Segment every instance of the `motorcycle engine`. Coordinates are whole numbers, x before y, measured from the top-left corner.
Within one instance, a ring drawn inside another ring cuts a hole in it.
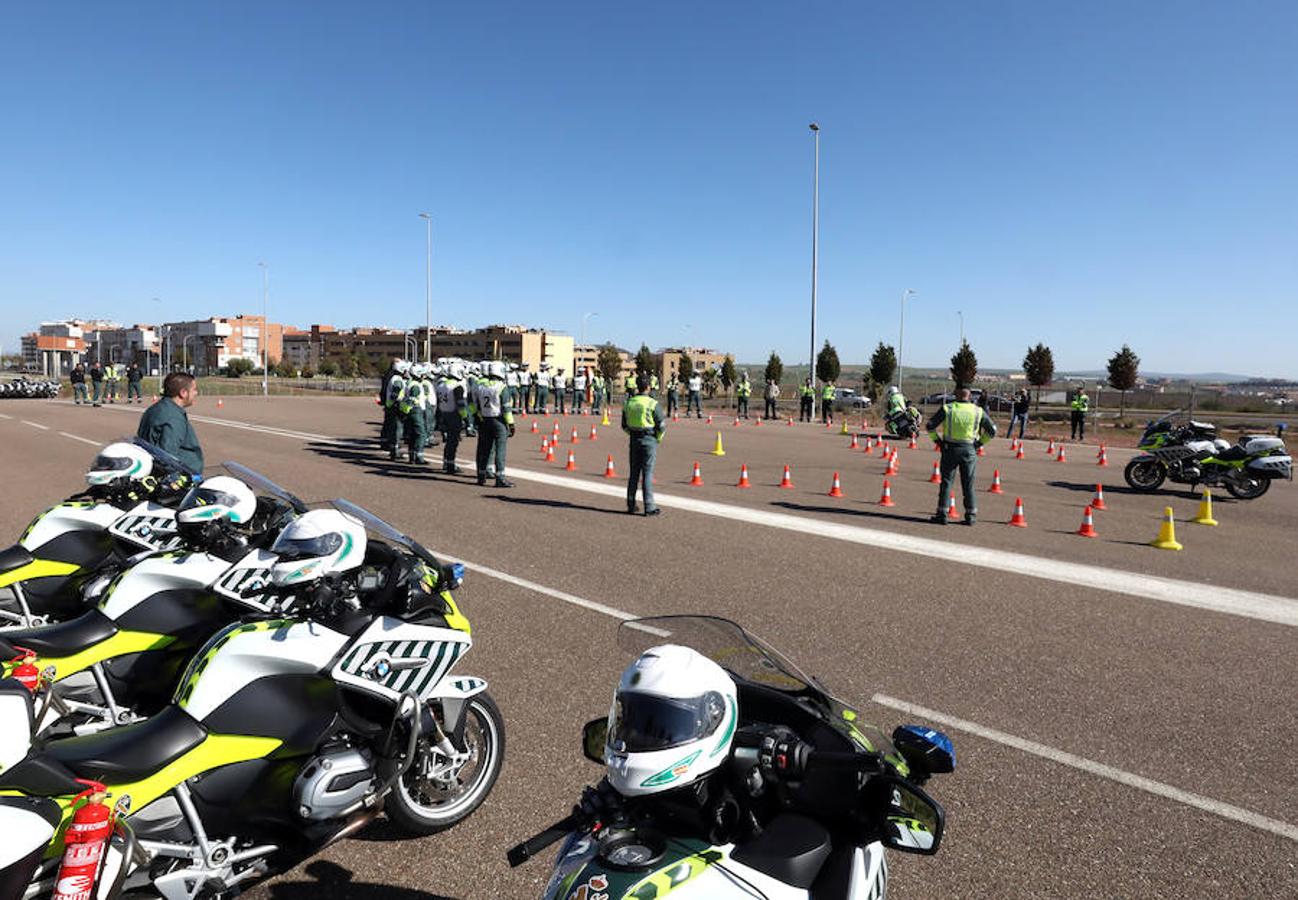
[[[322,753],[309,762],[295,781],[293,795],[299,816],[309,821],[321,821],[337,818],[365,796],[372,788],[375,775],[371,756],[366,752],[352,748],[342,748]]]

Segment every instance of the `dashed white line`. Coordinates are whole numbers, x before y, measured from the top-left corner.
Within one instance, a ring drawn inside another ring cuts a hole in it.
[[[911,715],[1006,746],[1063,765],[1068,766],[1161,797],[1298,842],[1298,826],[1178,788],[1023,738],[882,694],[874,694],[871,699],[873,703]]]
[[[0,418],[7,419],[5,420],[12,419],[12,418],[13,417],[7,414],[0,413]]]
[[[101,446],[100,442],[92,440],[76,435],[60,431],[58,434],[65,437],[87,444],[94,446]]]
[[[49,426],[27,420],[20,420],[25,424],[38,429],[43,430],[50,430]]]

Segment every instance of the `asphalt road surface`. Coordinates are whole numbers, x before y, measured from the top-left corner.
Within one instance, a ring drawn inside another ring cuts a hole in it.
[[[1131,451],[1109,450],[1109,467],[1095,466],[1096,446],[1069,444],[1062,464],[1031,442],[1022,461],[998,438],[979,463],[979,525],[939,527],[926,522],[936,505],[931,448],[900,449],[891,509],[879,505],[885,462],[829,428],[723,420],[670,423],[656,472],[663,517],[650,519],[625,515],[626,442],[614,424],[590,441],[591,417],[524,419],[509,446],[509,473],[519,486],[506,492],[387,459],[375,448],[379,411],[373,402],[354,398],[202,398],[191,412],[211,466],[230,458],[263,472],[310,501],[346,496],[471,569],[458,597],[474,628],[475,647],[456,671],[486,677],[507,721],[507,757],[503,776],[485,805],[460,827],[431,838],[408,842],[383,822],[255,891],[278,899],[536,897],[548,874],[548,856],[511,872],[503,852],[562,815],[601,770],[580,757],[580,726],[606,712],[618,672],[629,662],[613,643],[621,616],[692,612],[730,616],[783,651],[887,731],[906,720],[934,724],[952,735],[959,757],[957,771],[930,784],[949,814],[946,838],[936,858],[893,855],[892,897],[1298,896],[1298,680],[1294,653],[1298,590],[1293,574],[1298,495],[1287,481],[1252,503],[1213,497],[1218,528],[1193,524],[1198,498],[1186,492],[1137,495],[1124,488],[1121,473]],[[10,481],[0,521],[13,537],[39,509],[74,491],[97,446],[134,431],[138,408],[76,408],[65,402],[14,401],[0,406],[0,461]],[[1151,549],[1164,506],[1172,507],[1183,553]],[[1110,509],[1095,513],[1096,539],[1074,534],[1099,481]],[[539,442],[558,420],[562,438],[554,464],[541,461]],[[1015,496],[1023,499],[1029,528],[1007,527]],[[993,470],[999,468],[1005,494],[987,494]],[[792,469],[794,489],[777,489],[784,464]],[[736,488],[741,463],[748,466],[752,488]],[[837,471],[845,497],[826,496]],[[622,478],[602,478],[609,454]],[[578,472],[563,471],[569,449],[576,454]],[[705,484],[687,485],[696,460]],[[719,431],[726,456],[710,455]]]

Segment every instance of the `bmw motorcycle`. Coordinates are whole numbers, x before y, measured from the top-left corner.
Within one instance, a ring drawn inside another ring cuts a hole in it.
[[[52,741],[0,775],[0,795],[50,799],[60,808],[54,835],[34,862],[30,855],[0,874],[0,882],[26,880],[28,897],[47,895],[53,889],[73,804],[86,779],[100,782],[137,845],[125,857],[122,890],[148,890],[170,900],[189,900],[232,892],[293,865],[359,829],[383,812],[408,833],[428,834],[457,824],[479,806],[496,781],[504,756],[504,723],[483,679],[452,672],[471,644],[470,627],[452,597],[464,569],[443,564],[411,538],[348,501],[336,500],[333,506],[371,531],[361,568],[299,587],[287,615],[233,624],[219,631],[190,661],[168,706],[144,721],[84,736]]]
[[[17,543],[0,552],[0,629],[34,627],[76,616],[137,553],[171,550],[181,543],[175,528],[174,507],[197,480],[175,456],[136,438],[132,442],[152,454],[156,474],[140,481],[126,481],[92,488],[42,512],[29,524]]]
[[[668,616],[628,621],[619,626],[618,644],[635,655],[663,642],[688,646],[724,667],[738,686],[739,722],[730,759],[720,769],[678,790],[634,798],[623,798],[604,781],[586,793],[570,815],[508,852],[510,865],[515,867],[556,842],[563,841],[543,895],[546,900],[650,900],[670,892],[675,900],[738,898],[872,900],[886,896],[888,869],[884,848],[929,855],[938,851],[945,823],[943,809],[919,787],[929,776],[954,770],[954,752],[946,735],[918,726],[898,727],[890,741],[778,653],[726,619],[697,616]],[[582,751],[590,760],[604,764],[608,722],[605,717],[586,724]]]
[[[907,403],[905,407],[885,415],[884,421],[885,429],[888,435],[904,438],[916,437],[920,432],[920,423],[921,415],[919,411],[913,404]]]
[[[41,674],[36,699],[35,729],[37,738],[87,733],[135,721],[157,712],[170,699],[180,672],[196,650],[219,629],[242,616],[271,613],[264,594],[276,556],[267,551],[283,526],[307,508],[306,504],[265,477],[237,463],[228,462],[222,467],[257,493],[257,508],[245,532],[236,536],[207,523],[178,526],[184,545],[180,551],[147,554],[110,581],[96,607],[73,619],[40,628],[0,632],[0,675],[7,675],[19,666],[32,666]],[[0,730],[25,727],[27,722],[8,723],[0,716]]]
[[[1191,420],[1177,425],[1179,410],[1147,424],[1139,444],[1142,453],[1133,458],[1124,469],[1124,477],[1129,487],[1142,492],[1155,492],[1166,480],[1187,485],[1223,486],[1234,498],[1246,500],[1258,498],[1267,492],[1273,479],[1292,479],[1292,460],[1281,438],[1267,435],[1244,436],[1234,445],[1218,437],[1215,425]]]

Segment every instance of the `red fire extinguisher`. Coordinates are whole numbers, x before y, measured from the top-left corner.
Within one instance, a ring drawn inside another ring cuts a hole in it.
[[[41,674],[39,669],[34,663],[36,656],[35,652],[26,648],[16,647],[20,654],[9,661],[13,666],[9,676],[16,679],[33,694],[39,688],[41,681]]]
[[[73,806],[85,800],[76,810],[64,833],[65,849],[53,892],[53,900],[89,900],[93,897],[106,846],[113,831],[113,810],[105,801],[108,796],[105,785],[99,782],[76,779],[88,788],[73,799]]]

